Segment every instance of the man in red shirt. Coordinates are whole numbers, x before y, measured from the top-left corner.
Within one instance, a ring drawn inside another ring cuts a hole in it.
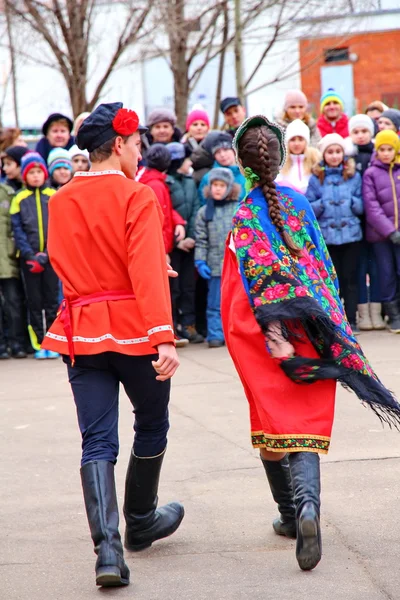
[[[344,103],[341,97],[333,88],[329,88],[322,96],[320,102],[320,116],[317,122],[317,127],[320,133],[321,137],[331,133],[337,133],[344,138],[349,136],[349,131],[348,126],[349,118],[344,112]]]
[[[62,282],[65,298],[58,316],[45,337],[42,347],[62,353],[75,401],[82,438],[81,478],[87,514],[96,555],[96,584],[103,586],[128,585],[130,572],[124,560],[118,525],[119,520],[113,468],[118,455],[118,405],[119,383],[123,385],[134,409],[134,442],[126,477],[124,512],[126,522],[125,547],[133,551],[147,548],[155,541],[171,534],[178,528],[185,511],[178,502],[157,509],[158,482],[167,441],[170,380],[179,365],[174,340],[167,269],[162,231],[163,212],[152,190],[134,180],[140,155],[141,135],[146,129],[140,127],[136,113],[122,108],[122,103],[101,104],[81,125],[77,138],[78,148],[90,151],[91,171],[76,173],[72,181],[58,191],[50,203],[49,214],[48,250],[52,265]]]

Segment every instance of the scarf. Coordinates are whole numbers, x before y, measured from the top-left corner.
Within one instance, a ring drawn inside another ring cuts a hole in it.
[[[233,237],[243,284],[256,319],[263,332],[268,336],[270,323],[279,321],[286,339],[299,339],[305,333],[319,354],[319,358],[309,358],[297,356],[280,360],[280,365],[287,376],[297,383],[312,383],[321,379],[337,379],[345,387],[354,391],[361,400],[366,403],[382,421],[400,428],[400,406],[391,392],[384,387],[370,366],[351,330],[340,299],[337,276],[311,206],[303,195],[292,190],[278,185],[277,190],[286,229],[302,252],[300,258],[292,255],[270,219],[267,204],[260,188],[256,188],[240,203],[233,219]]]

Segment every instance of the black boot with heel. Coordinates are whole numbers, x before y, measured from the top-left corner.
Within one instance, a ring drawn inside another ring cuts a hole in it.
[[[320,526],[320,459],[318,453],[308,452],[296,452],[289,455],[289,462],[294,494],[295,508],[296,506],[297,531],[296,557],[301,570],[312,570],[320,562],[322,554],[322,546]]]
[[[296,518],[295,507],[293,497],[293,493],[288,456],[279,461],[269,461],[261,458],[268,480],[274,501],[277,503],[280,517],[274,520],[273,525],[274,531],[279,535],[285,536],[289,538],[296,538]]]
[[[124,512],[126,523],[125,539],[124,544],[126,549],[132,551],[139,551],[151,546],[154,541],[170,536],[177,530],[184,516],[184,509],[182,505],[176,502],[170,503],[157,509],[158,497],[158,490],[161,468],[165,452],[157,456],[149,458],[136,457],[132,450],[126,478]]]
[[[110,587],[128,585],[130,573],[123,557],[123,549],[118,528],[119,518],[114,476],[114,464],[107,461],[94,461],[85,464],[81,469],[81,478],[86,510],[95,552],[97,556],[96,567],[96,586]]]

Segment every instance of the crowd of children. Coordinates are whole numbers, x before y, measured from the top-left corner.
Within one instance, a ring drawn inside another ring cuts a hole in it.
[[[287,159],[276,180],[279,185],[292,187],[306,195],[313,209],[335,265],[348,318],[354,331],[390,328],[391,332],[400,333],[400,309],[398,283],[400,275],[400,234],[399,215],[400,193],[400,111],[389,108],[379,101],[372,102],[364,113],[349,118],[345,113],[343,99],[331,88],[321,97],[320,118],[314,119],[308,111],[307,97],[300,89],[287,92],[282,113],[276,120],[286,131]],[[222,130],[210,130],[210,118],[198,105],[188,114],[185,133],[178,130],[175,113],[164,108],[154,110],[148,117],[149,131],[143,139],[143,160],[136,178],[153,189],[164,212],[164,238],[166,259],[180,275],[170,280],[174,325],[178,346],[206,341],[211,349],[224,344],[220,312],[220,283],[225,241],[237,201],[245,195],[245,180],[232,151],[232,138],[247,114],[238,98],[226,98],[220,104],[226,122]],[[38,359],[58,357],[40,347],[46,329],[55,317],[62,292],[47,255],[46,242],[49,198],[62,186],[68,183],[76,172],[90,169],[90,155],[75,144],[75,135],[88,113],[81,113],[74,123],[64,115],[54,112],[45,122],[35,152],[28,149],[19,130],[15,128],[0,133],[1,178],[0,193],[0,359],[25,357],[32,351]]]

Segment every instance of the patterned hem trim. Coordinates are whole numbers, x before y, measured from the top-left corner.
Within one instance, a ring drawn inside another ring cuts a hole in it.
[[[111,340],[117,344],[124,345],[139,344],[149,342],[149,337],[145,337],[128,339],[119,339],[115,338],[112,334],[107,333],[99,337],[93,338],[88,338],[80,336],[73,336],[72,339],[73,342],[96,343],[100,343],[106,340]],[[51,332],[47,332],[46,337],[62,342],[66,342],[68,341],[66,336],[55,334]]]
[[[330,438],[329,437],[304,434],[292,434],[280,435],[266,434],[263,432],[252,432],[251,436],[253,448],[264,448],[273,452],[280,452],[285,451],[287,452],[304,451],[324,453],[328,453],[330,442]]]
[[[118,170],[104,170],[100,171],[79,171],[75,173],[74,177],[94,177],[104,175],[115,175],[117,174],[126,177],[126,176],[122,171]]]

